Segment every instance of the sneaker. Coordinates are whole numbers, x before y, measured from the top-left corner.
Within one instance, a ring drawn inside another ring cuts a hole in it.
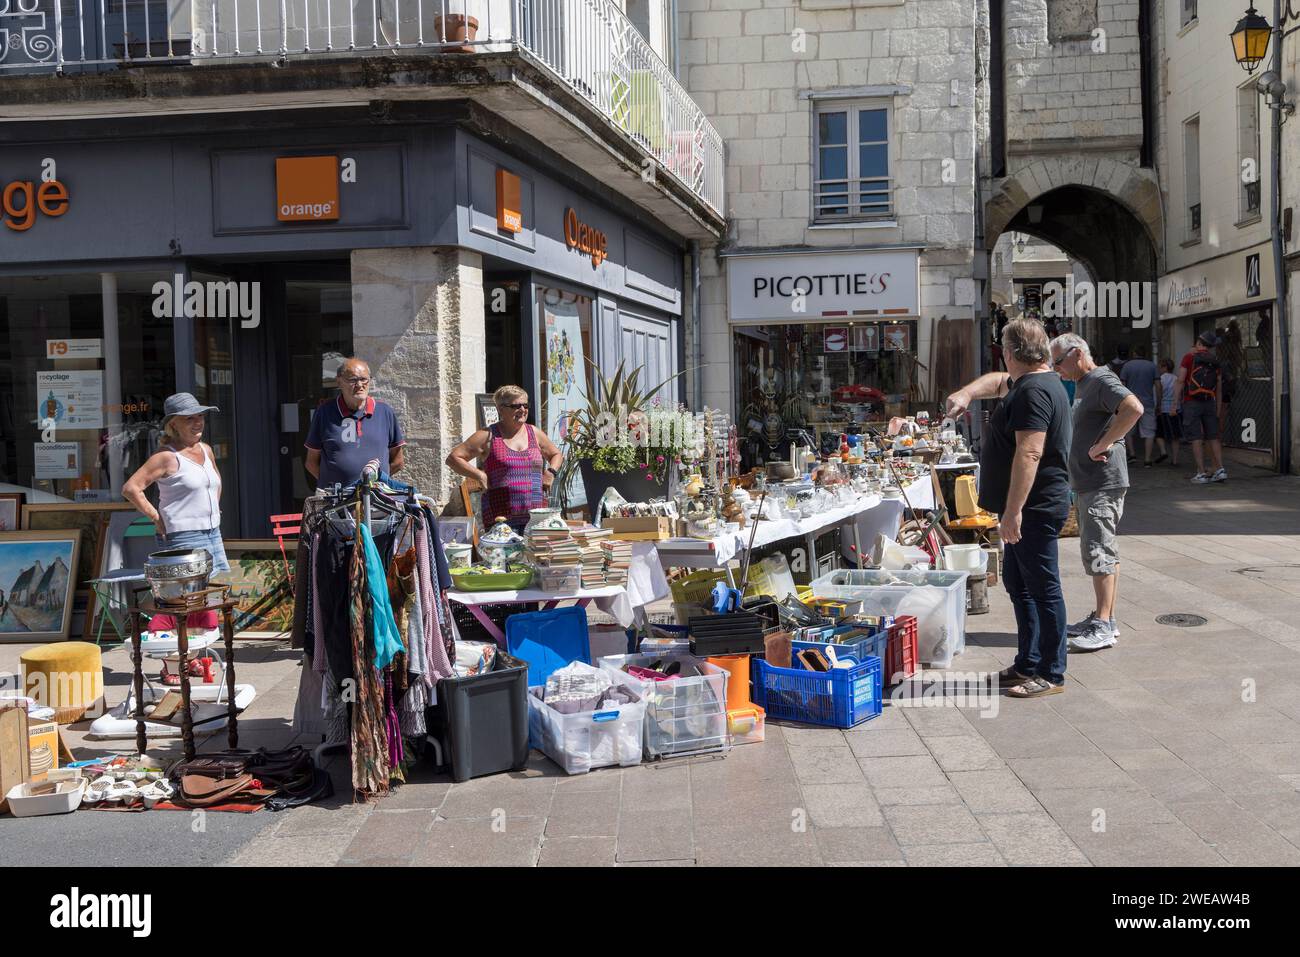
[[[1227,473],[1225,468],[1221,467],[1210,476],[1210,481],[1215,483],[1227,481]]]
[[[1120,632],[1118,627],[1117,620],[1112,618],[1109,622],[1110,629],[1113,635],[1117,640],[1120,636]]]
[[[1145,461],[1143,465],[1144,468],[1151,468],[1153,464],[1151,461]]]
[[[1116,638],[1108,623],[1105,623],[1098,619],[1092,625],[1085,633],[1069,640],[1069,650],[1075,652],[1092,652],[1116,645]]]
[[[1194,484],[1210,484],[1212,480],[1209,474],[1201,472],[1193,476],[1191,480]]]
[[[1098,620],[1095,610],[1088,614],[1085,618],[1075,623],[1067,625],[1066,632],[1068,637],[1076,637],[1082,635],[1090,629],[1094,621]]]

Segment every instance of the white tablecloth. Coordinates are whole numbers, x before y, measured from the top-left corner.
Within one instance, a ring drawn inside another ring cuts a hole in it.
[[[615,618],[622,627],[630,627],[634,621],[633,603],[630,599],[628,589],[621,586],[605,586],[600,588],[579,590],[572,592],[554,592],[531,588],[515,591],[465,591],[453,589],[446,592],[447,599],[466,605],[479,605],[563,601],[589,599],[601,610]]]

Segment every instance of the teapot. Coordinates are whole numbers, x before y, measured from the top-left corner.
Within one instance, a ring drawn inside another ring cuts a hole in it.
[[[478,549],[481,557],[493,572],[506,572],[510,562],[517,558],[523,551],[525,539],[513,530],[504,517],[499,517],[490,530],[480,537]]]

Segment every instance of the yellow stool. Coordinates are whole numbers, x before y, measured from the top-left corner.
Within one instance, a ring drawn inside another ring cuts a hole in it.
[[[42,705],[56,709],[55,722],[66,725],[79,720],[103,697],[103,673],[100,649],[94,644],[77,640],[42,645],[21,654],[24,693]]]

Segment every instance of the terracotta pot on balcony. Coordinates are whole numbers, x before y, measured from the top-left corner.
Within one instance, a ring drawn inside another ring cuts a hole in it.
[[[449,43],[460,41],[474,41],[479,24],[475,17],[459,14],[449,14],[445,17],[440,15],[434,17],[435,37],[442,39],[445,35],[445,40]],[[471,53],[476,52],[476,48],[472,46],[446,47],[447,52],[454,52]]]

